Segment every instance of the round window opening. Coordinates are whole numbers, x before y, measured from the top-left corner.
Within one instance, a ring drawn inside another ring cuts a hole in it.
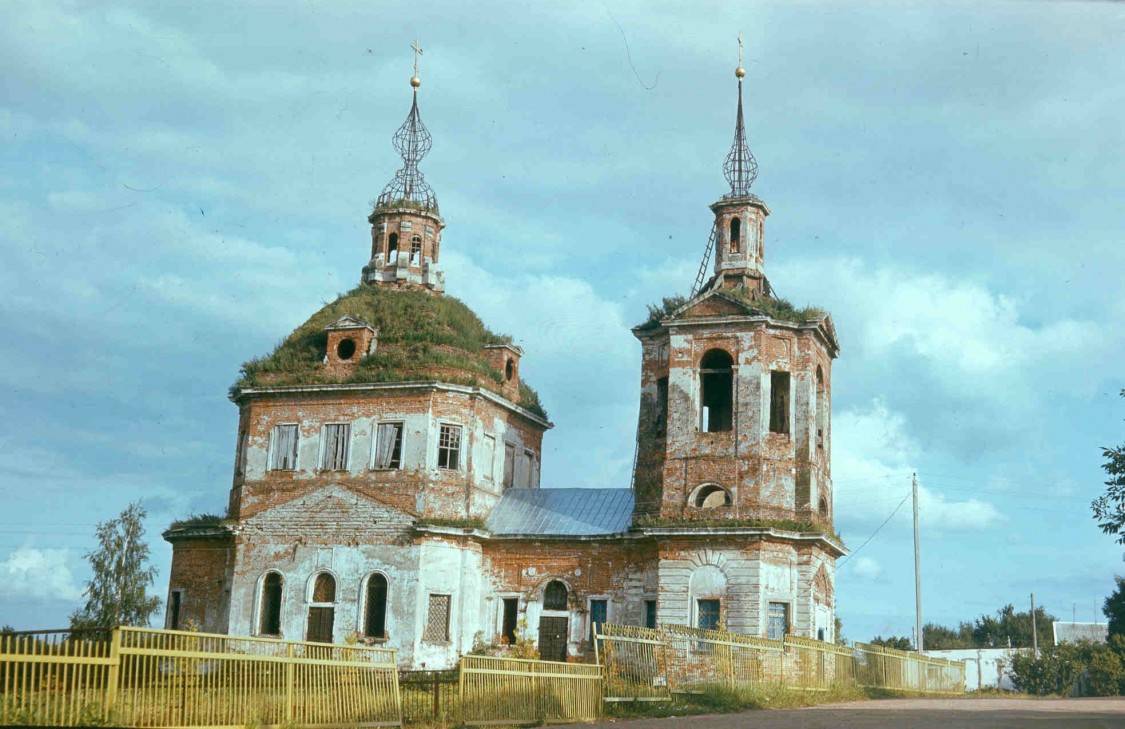
[[[353,339],[345,338],[338,343],[337,350],[337,355],[342,360],[349,360],[354,356],[356,349],[356,345]]]
[[[508,381],[512,380],[514,373],[514,362],[512,359],[508,359],[506,364],[505,371],[505,376]]]

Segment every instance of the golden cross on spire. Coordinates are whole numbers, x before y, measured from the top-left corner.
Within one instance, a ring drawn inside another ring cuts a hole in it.
[[[741,89],[741,80],[745,75],[745,71],[742,65],[742,56],[743,44],[741,31],[738,34],[738,65],[735,71],[735,75],[739,80],[739,85]]]
[[[740,31],[737,38],[738,42],[738,66],[742,66],[742,50],[743,48],[742,35]]]

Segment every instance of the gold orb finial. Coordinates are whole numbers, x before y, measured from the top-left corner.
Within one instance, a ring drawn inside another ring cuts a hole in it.
[[[421,85],[421,81],[419,77],[413,76],[410,80],[410,84],[413,88],[418,89]]]
[[[739,80],[745,77],[746,73],[745,69],[740,66],[735,69],[735,75]]]

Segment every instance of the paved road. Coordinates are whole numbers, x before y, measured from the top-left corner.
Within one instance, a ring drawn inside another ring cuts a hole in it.
[[[682,727],[693,729],[870,729],[889,727],[900,729],[1083,729],[1125,728],[1125,698],[1047,699],[896,699],[825,705],[802,709],[757,711],[734,714],[615,721],[596,725],[621,729],[671,729]]]

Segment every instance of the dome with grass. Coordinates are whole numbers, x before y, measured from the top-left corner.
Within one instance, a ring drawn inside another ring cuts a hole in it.
[[[464,303],[450,296],[435,296],[425,291],[362,285],[323,307],[283,341],[268,355],[244,363],[238,380],[232,388],[232,397],[245,388],[315,384],[437,381],[479,387],[500,393],[503,373],[489,364],[485,354],[485,346],[512,342],[510,337],[491,332]],[[326,327],[346,315],[363,320],[379,331],[376,351],[359,361],[353,371],[342,377],[334,376],[323,366],[327,345]],[[521,381],[517,405],[546,420],[547,416],[535,391]]]

